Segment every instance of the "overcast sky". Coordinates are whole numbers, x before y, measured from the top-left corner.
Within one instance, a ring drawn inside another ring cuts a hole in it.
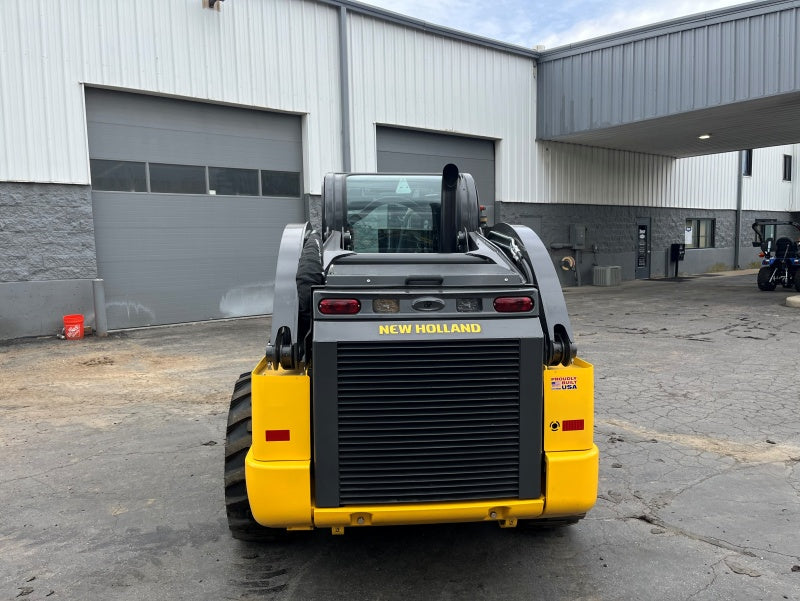
[[[731,5],[742,4],[741,1],[719,0],[577,0],[359,0],[366,3],[436,24],[526,47],[542,44],[548,49],[596,37],[687,15],[701,13]]]

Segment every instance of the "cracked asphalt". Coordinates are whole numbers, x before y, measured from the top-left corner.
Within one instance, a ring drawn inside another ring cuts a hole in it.
[[[760,292],[753,271],[670,281],[635,281],[611,288],[584,287],[565,291],[581,356],[596,368],[596,441],[602,453],[598,505],[578,525],[549,532],[525,533],[482,524],[349,530],[342,538],[323,531],[298,536],[290,543],[262,547],[230,539],[223,510],[222,461],[227,404],[233,381],[262,355],[269,320],[251,319],[132,331],[76,342],[42,339],[0,345],[0,599],[84,599],[455,600],[800,599],[800,310],[781,304],[793,291]]]

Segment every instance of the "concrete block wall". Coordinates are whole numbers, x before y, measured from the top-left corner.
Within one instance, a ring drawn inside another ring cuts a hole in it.
[[[545,204],[496,202],[497,221],[526,225],[535,230],[549,250],[563,286],[570,286],[591,284],[593,265],[619,265],[622,269],[623,280],[635,279],[637,219],[650,217],[651,221],[651,277],[673,276],[674,265],[669,260],[670,244],[683,242],[686,220],[692,218],[715,218],[715,247],[708,249],[688,249],[685,260],[679,264],[679,274],[701,274],[709,270],[734,269],[735,211],[692,209],[671,209],[629,206]],[[739,267],[745,268],[757,258],[751,243],[753,236],[751,225],[756,218],[792,219],[791,213],[772,213],[744,211],[742,217],[739,239],[740,249]],[[569,224],[580,224],[586,227],[585,251],[574,251],[568,248],[557,249],[552,246],[569,243]],[[575,257],[578,273],[566,272],[558,268],[562,258],[569,255]]]
[[[91,279],[97,277],[97,267],[90,187],[77,185],[2,182],[0,188],[0,282],[78,279]]]
[[[92,297],[92,279],[97,278],[97,268],[91,194],[89,186],[55,184],[0,182],[0,340],[29,336],[52,335],[60,331],[64,314],[83,313],[87,326],[94,322],[94,309]]]

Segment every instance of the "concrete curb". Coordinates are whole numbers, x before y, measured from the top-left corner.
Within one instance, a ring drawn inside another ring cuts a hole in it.
[[[791,296],[787,297],[785,301],[785,305],[788,307],[800,308],[800,295],[795,295],[797,296]]]

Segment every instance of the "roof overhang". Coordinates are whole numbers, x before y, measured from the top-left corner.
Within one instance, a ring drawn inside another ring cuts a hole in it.
[[[800,142],[800,0],[764,0],[657,24],[542,53],[538,63],[537,139],[555,141],[677,157],[686,157]]]

